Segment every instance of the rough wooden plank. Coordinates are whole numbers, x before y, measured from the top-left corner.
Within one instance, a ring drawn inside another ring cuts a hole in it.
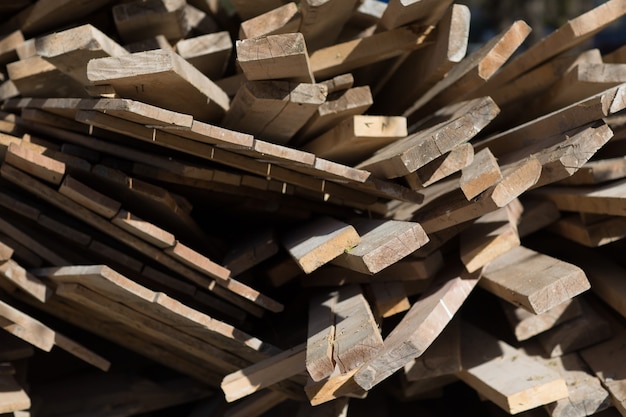
[[[626,177],[626,158],[622,156],[611,158],[605,158],[588,161],[579,169],[569,177],[561,181],[560,184],[575,185],[593,185],[624,178]]]
[[[464,271],[457,265],[450,265],[440,273],[438,279],[413,305],[400,322],[385,339],[382,351],[360,368],[354,376],[355,382],[361,387],[368,390],[375,386],[424,352],[452,319],[480,278],[480,271],[470,274]]]
[[[355,246],[360,242],[360,238],[354,227],[350,225],[329,217],[322,217],[292,230],[283,237],[283,245],[305,273],[310,273]]]
[[[319,157],[329,159],[340,163],[352,165],[364,160],[377,150],[396,140],[407,136],[406,118],[391,116],[356,115],[343,121],[330,130],[306,143],[301,149],[314,153]]]
[[[35,97],[89,97],[81,84],[76,81],[59,70],[53,65],[40,56],[35,55],[31,57],[7,64],[6,69],[10,79],[15,87],[22,96]]]
[[[159,35],[163,35],[171,42],[175,42],[185,37],[190,29],[185,20],[185,10],[186,2],[182,0],[148,0],[146,1],[133,1],[113,6],[112,10],[115,26],[121,38],[127,43],[141,41],[148,38]]]
[[[321,80],[352,71],[358,68],[398,56],[405,52],[425,46],[427,42],[429,30],[421,30],[408,26],[383,32],[357,40],[345,42],[317,50],[310,54],[310,67],[316,79]]]
[[[98,214],[110,220],[117,215],[121,207],[121,203],[103,194],[79,181],[71,176],[67,175],[59,186],[59,192],[63,195],[67,197]]]
[[[277,34],[297,32],[301,23],[301,14],[295,2],[289,2],[288,3],[252,18],[244,21],[240,24],[239,31],[239,39],[245,39]]]
[[[485,148],[474,154],[474,159],[470,164],[462,169],[462,174],[460,180],[460,187],[467,199],[470,200],[497,183],[502,179],[502,174],[496,159],[488,148]]]
[[[393,178],[410,174],[422,166],[451,150],[457,145],[469,140],[492,121],[499,112],[498,106],[488,97],[461,103],[441,110],[434,115],[447,118],[448,120],[432,127],[417,132],[393,143],[381,149],[370,158],[360,163],[356,167],[369,170],[375,175],[387,178]]]
[[[306,352],[305,345],[302,344],[286,350],[276,355],[230,374],[226,375],[221,382],[220,386],[225,395],[227,401],[232,402],[254,393],[305,371],[304,360]]]
[[[324,86],[317,84],[298,83],[286,81],[253,81],[245,84],[239,89],[231,104],[222,122],[223,127],[254,135],[265,140],[280,144],[287,144],[317,111],[318,107],[325,102],[327,92]]]
[[[589,289],[590,285],[584,271],[577,266],[520,246],[511,250],[490,263],[483,271],[482,287],[509,302],[522,307],[536,314],[544,313],[559,304]]]
[[[0,301],[0,316],[2,328],[17,337],[44,351],[49,352],[54,346],[55,332],[44,324],[12,306],[1,300]]]
[[[411,174],[404,177],[406,181],[410,184],[412,189],[419,189],[430,186],[434,183],[450,176],[471,164],[474,157],[474,150],[472,145],[466,142],[456,146],[448,152],[419,168]]]
[[[64,163],[54,159],[34,150],[33,148],[29,148],[27,144],[23,144],[11,143],[8,147],[5,157],[6,162],[36,177],[52,184],[59,185],[63,179],[65,174],[66,168]]]
[[[461,352],[463,369],[459,374],[459,378],[476,390],[482,395],[509,413],[514,414],[556,401],[568,397],[568,390],[565,380],[554,370],[502,341],[497,339],[480,329],[468,323],[463,323]]]
[[[269,35],[256,38],[238,40],[236,44],[237,60],[247,80],[264,80],[281,79],[295,82],[310,83],[315,83],[304,37],[300,32],[274,35]]]
[[[185,39],[178,41],[175,46],[177,53],[188,61],[210,79],[215,80],[221,78],[225,71],[232,53],[233,45],[230,35],[227,31],[222,31]]]
[[[0,264],[0,273],[4,279],[19,288],[25,293],[42,303],[45,303],[51,295],[51,291],[47,285],[35,276],[26,270],[13,260],[9,260]]]
[[[381,18],[379,24],[381,28],[388,30],[412,23],[418,23],[422,25],[431,25],[437,23],[447,8],[451,5],[452,1],[448,0],[391,0]]]
[[[122,209],[117,212],[112,219],[113,223],[131,233],[161,248],[167,248],[175,245],[176,239],[174,235],[162,229],[155,225],[145,221],[129,212]]]
[[[428,238],[418,223],[389,220],[377,220],[357,219],[352,224],[361,238],[360,243],[355,247],[341,254],[331,262],[335,265],[367,274],[375,274],[410,254],[428,242]]]
[[[623,239],[626,235],[626,218],[619,216],[604,216],[600,219],[590,224],[582,221],[581,216],[586,213],[575,214],[567,215],[550,225],[549,230],[568,239],[588,247],[598,247]]]
[[[16,49],[21,44],[25,41],[23,34],[20,30],[16,30],[12,32],[5,34],[0,38],[0,64],[5,65],[11,62],[18,60]]]
[[[28,410],[31,406],[31,402],[30,398],[22,387],[20,386],[12,375],[0,375],[0,413],[16,413],[22,410]]]
[[[127,55],[129,52],[92,25],[89,24],[40,37],[35,40],[35,46],[37,54],[53,64],[56,68],[74,79],[83,85],[89,85],[90,83],[87,77],[87,64],[89,60],[103,57]]]
[[[312,298],[309,304],[308,322],[307,329],[307,340],[305,362],[306,369],[308,373],[313,381],[319,381],[330,376],[333,372],[335,368],[335,363],[333,359],[333,345],[335,334],[335,319],[333,311],[338,301],[338,291],[334,291],[329,293],[317,296]]]
[[[521,208],[519,201],[515,200],[505,207],[482,216],[460,234],[460,258],[468,271],[473,272],[483,267],[500,256],[517,247],[521,244],[517,229]]]
[[[535,314],[530,312],[524,308],[518,307],[503,300],[501,302],[506,318],[510,325],[517,340],[522,341],[529,339],[541,333],[550,329],[559,324],[575,318],[583,314],[577,297],[563,302],[540,314]]]
[[[383,319],[409,310],[411,306],[404,283],[391,281],[389,282],[372,282],[366,287],[366,291],[372,305],[373,312],[378,319]]]
[[[192,115],[200,120],[215,121],[220,119],[229,106],[229,100],[227,96],[219,87],[192,65],[172,51],[160,50],[135,53],[119,57],[100,58],[92,60],[88,63],[87,72],[88,79],[96,86],[110,84],[120,96],[144,102],[171,110]]]
[[[299,5],[302,18],[300,26],[297,30],[304,35],[308,48],[312,51],[335,44],[343,27],[350,18],[354,10],[357,6],[359,2],[354,0],[302,0]]]

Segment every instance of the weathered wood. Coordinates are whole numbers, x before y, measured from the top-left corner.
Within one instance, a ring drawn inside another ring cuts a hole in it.
[[[185,10],[186,2],[182,0],[149,0],[145,1],[133,1],[120,4],[112,7],[113,17],[117,31],[125,43],[141,41],[159,35],[163,35],[171,42],[175,42],[185,37],[190,30],[185,19]]]
[[[307,47],[312,51],[334,44],[347,21],[348,21],[359,2],[355,0],[302,0],[299,5],[302,18],[300,26],[298,29],[303,35],[306,41]]]
[[[236,43],[237,61],[248,81],[280,79],[290,81],[304,83],[311,83],[315,82],[304,37],[301,33],[296,32],[239,40]]]
[[[397,140],[407,136],[406,119],[402,117],[388,116],[355,115],[339,123],[333,128],[306,143],[301,149],[314,153],[319,157],[329,159],[340,163],[352,165],[364,160],[370,156],[377,150]]]
[[[327,79],[340,74],[350,72],[358,68],[398,56],[405,52],[426,46],[430,30],[421,30],[408,26],[383,32],[367,37],[334,45],[316,50],[310,54],[310,67],[316,79],[320,80]]]
[[[129,52],[92,25],[88,24],[74,28],[37,38],[35,42],[36,53],[51,63],[59,70],[71,77],[83,85],[89,85],[90,83],[87,77],[87,64],[89,60],[103,57],[127,55]]]
[[[400,322],[385,339],[383,349],[375,357],[364,364],[354,376],[355,382],[361,387],[368,390],[375,386],[424,352],[452,319],[480,278],[480,272],[468,273],[464,271],[457,265],[450,265],[440,273],[437,281],[432,284],[429,290],[416,301]]]
[[[465,142],[456,146],[448,152],[419,168],[411,174],[404,177],[406,181],[410,184],[413,189],[419,189],[430,186],[434,183],[450,176],[471,164],[474,157],[474,151],[473,146],[469,143]]]
[[[357,167],[369,170],[375,175],[387,178],[392,178],[407,175],[451,150],[456,146],[469,140],[492,121],[499,112],[498,106],[488,97],[465,102],[445,108],[436,113],[435,116],[444,117],[448,120],[434,126],[415,133],[393,143],[379,150],[371,157],[357,165]]]
[[[481,286],[496,295],[511,303],[522,307],[536,314],[540,314],[549,310],[559,304],[589,289],[590,285],[584,271],[577,266],[520,246],[511,250],[490,263],[484,268]]]
[[[522,307],[518,307],[502,299],[501,303],[503,310],[517,340],[522,341],[529,339],[560,324],[577,317],[583,313],[577,298],[573,298],[563,302],[540,314],[535,314]]]
[[[305,391],[311,405],[316,406],[344,397],[350,397],[363,398],[367,396],[367,392],[355,383],[353,377],[355,373],[358,369],[355,369],[345,374],[340,373],[337,367],[334,373],[329,377],[318,382],[310,380],[305,387]]]
[[[178,41],[175,46],[177,53],[184,58],[210,79],[215,80],[221,78],[225,71],[232,53],[233,47],[233,43],[228,32],[224,31],[217,32],[186,39]]]
[[[47,156],[24,143],[19,144],[15,143],[11,143],[8,147],[5,157],[6,162],[38,178],[58,186],[64,178],[66,168],[64,163],[56,160]]]
[[[329,262],[340,255],[345,251],[350,249],[357,245],[360,241],[360,237],[353,226],[329,217],[323,217],[305,224],[283,236],[282,243],[293,258],[305,273],[310,273],[316,269]]]
[[[309,304],[306,351],[305,362],[306,370],[313,381],[319,381],[330,376],[333,372],[335,368],[335,363],[333,357],[333,346],[335,334],[335,319],[333,311],[338,301],[338,291],[334,291],[329,293],[317,296],[312,298]]]
[[[0,39],[0,64],[5,65],[11,62],[18,60],[16,49],[21,44],[25,41],[23,33],[19,29],[12,32],[4,35]]]
[[[220,119],[229,106],[229,100],[226,94],[208,78],[192,65],[172,51],[160,50],[135,53],[119,57],[100,58],[92,60],[88,63],[87,72],[88,79],[96,86],[110,84],[120,96],[133,99],[167,109],[192,115],[200,120],[213,121]]]
[[[249,366],[227,375],[222,380],[220,386],[225,395],[227,401],[232,402],[258,391],[271,386],[281,381],[301,373],[305,371],[304,360],[306,352],[305,345],[303,344],[286,350],[272,357]]]
[[[626,158],[622,157],[616,157],[614,158],[605,158],[587,161],[584,165],[569,177],[565,179],[561,180],[560,184],[575,185],[595,185],[614,180],[622,179],[626,177]]]
[[[326,101],[326,88],[318,84],[297,83],[286,81],[252,81],[246,83],[240,88],[222,122],[224,127],[250,134],[275,143],[284,144],[289,142],[317,111],[319,106]]]
[[[12,83],[22,96],[35,97],[87,97],[88,95],[81,84],[57,69],[54,65],[50,63],[40,56],[35,56],[10,63],[6,67],[7,72]]]
[[[517,229],[521,208],[519,201],[515,200],[505,207],[482,216],[460,234],[460,258],[468,271],[473,272],[485,266],[500,256],[517,247],[521,244]]]
[[[463,323],[462,327],[461,352],[463,369],[458,375],[460,379],[491,401],[507,412],[514,414],[556,401],[568,397],[568,391],[564,378],[560,376],[556,370],[542,364],[523,352],[492,336],[480,329],[468,323]]]
[[[246,39],[271,35],[297,32],[301,23],[301,14],[295,2],[289,2],[279,7],[242,22],[239,28],[239,39]]]
[[[502,174],[499,165],[489,148],[485,148],[474,154],[474,158],[470,164],[462,169],[460,181],[460,187],[467,199],[470,200],[497,183],[502,179]]]
[[[115,217],[121,208],[121,203],[93,189],[68,174],[63,180],[59,187],[59,192],[63,195],[78,203],[92,211],[108,219]]]
[[[11,413],[18,412],[21,410],[28,410],[31,406],[31,402],[30,398],[23,388],[20,386],[12,375],[0,375],[0,386],[3,388],[0,392],[0,413]]]
[[[361,240],[357,246],[343,253],[330,262],[335,265],[367,274],[375,274],[410,254],[428,242],[428,238],[418,223],[396,221],[392,220],[378,220],[356,219],[352,224],[360,236]]]
[[[611,396],[612,404],[619,412],[622,415],[626,414],[626,398],[624,394],[626,387],[626,372],[624,369],[624,362],[619,359],[625,352],[626,333],[622,330],[612,338],[607,341],[588,348],[581,351],[582,358],[600,380]]]
[[[448,0],[413,0],[407,1],[395,0],[391,0],[380,20],[379,25],[382,28],[388,30],[412,23],[418,23],[422,25],[431,25],[437,23],[447,8],[451,5],[452,1]]]
[[[161,248],[167,248],[175,245],[176,239],[174,235],[138,217],[127,211],[122,209],[117,212],[112,219],[112,223],[135,235]]]
[[[391,281],[386,282],[371,282],[366,288],[367,295],[373,305],[373,311],[377,318],[382,319],[404,312],[410,309],[411,305],[408,298],[408,295],[403,282]]]
[[[51,295],[51,290],[47,285],[35,276],[26,270],[13,260],[9,260],[0,264],[0,273],[4,279],[21,290],[30,297],[32,297],[42,303],[45,303]]]

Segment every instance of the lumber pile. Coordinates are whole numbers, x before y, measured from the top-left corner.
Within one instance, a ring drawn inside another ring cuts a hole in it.
[[[201,416],[322,415],[458,415],[472,409],[481,415],[626,416],[626,265],[623,254],[626,231],[626,48],[603,52],[590,46],[592,37],[626,15],[626,0],[609,0],[569,21],[534,45],[524,43],[532,28],[520,19],[476,49],[469,50],[470,8],[447,0],[218,1],[206,0],[23,0],[0,6],[0,314],[0,416],[156,415]]]

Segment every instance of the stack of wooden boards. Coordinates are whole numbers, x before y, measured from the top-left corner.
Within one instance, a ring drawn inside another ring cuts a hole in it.
[[[395,403],[405,403],[405,412],[436,416],[468,406],[450,391],[454,386],[479,395],[481,415],[517,414],[563,416],[626,415],[626,264],[623,256],[626,216],[626,46],[610,52],[591,48],[593,36],[626,16],[626,0],[609,0],[571,20],[532,46],[523,43],[532,29],[519,19],[479,48],[469,50],[470,9],[449,0],[302,0],[227,0],[23,0],[0,6],[0,63],[3,67],[0,102],[0,324],[0,414],[11,416],[148,415],[229,416],[292,415],[304,416],[397,415]]]

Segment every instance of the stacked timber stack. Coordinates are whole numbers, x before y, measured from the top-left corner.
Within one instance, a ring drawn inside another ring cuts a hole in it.
[[[590,48],[590,39],[626,15],[626,0],[609,0],[571,20],[532,46],[524,43],[532,29],[520,19],[476,50],[468,51],[470,10],[449,0],[304,0],[298,3],[276,0],[20,0],[1,5],[0,163],[0,414],[10,416],[272,416],[449,415],[626,415],[626,264],[623,256],[626,227],[626,46],[611,52]]]

